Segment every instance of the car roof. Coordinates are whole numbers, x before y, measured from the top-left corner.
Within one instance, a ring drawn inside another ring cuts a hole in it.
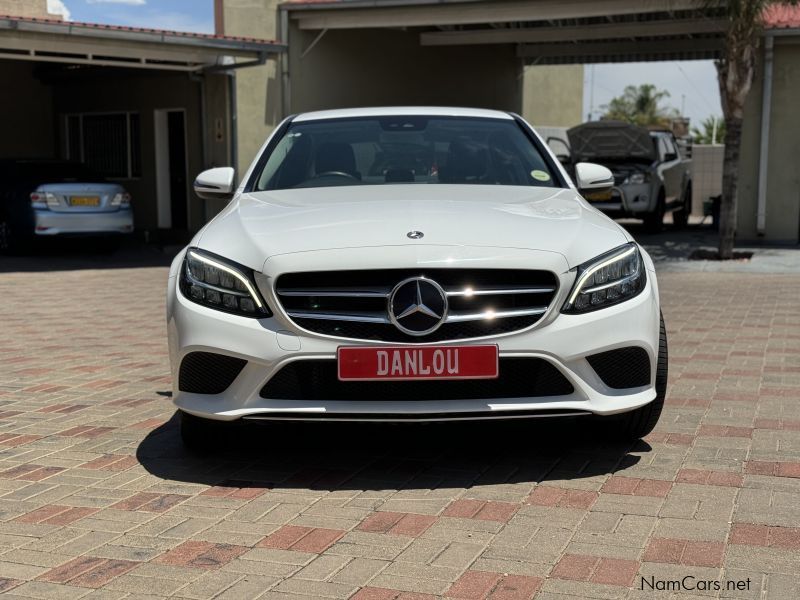
[[[452,117],[479,118],[487,118],[513,120],[512,116],[506,112],[496,110],[472,108],[400,106],[401,107],[384,107],[354,108],[316,111],[299,114],[292,121],[299,122],[333,119],[368,117],[405,116]]]

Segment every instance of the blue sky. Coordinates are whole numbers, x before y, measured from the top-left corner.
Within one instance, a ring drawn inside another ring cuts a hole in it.
[[[691,119],[692,126],[699,126],[700,122],[710,116],[720,117],[722,113],[720,102],[716,71],[712,60],[702,61],[672,61],[641,63],[626,63],[586,65],[584,72],[584,119],[591,112],[595,119],[602,111],[602,105],[607,104],[612,98],[621,94],[626,85],[635,85],[651,83],[671,94],[663,103],[679,110],[684,109],[684,115]]]
[[[680,110],[684,105],[686,114],[695,126],[709,116],[721,115],[715,68],[711,61],[672,62],[604,64],[586,67],[584,81],[584,119],[591,113],[595,118],[600,112],[602,106],[621,93],[626,85],[653,83],[660,89],[668,90],[671,96],[666,103]],[[65,9],[72,20],[140,27],[211,33],[213,29],[213,0],[48,0],[51,11],[56,12]]]
[[[128,26],[212,33],[214,28],[213,19],[213,0],[48,0],[51,9],[65,7],[71,20]]]

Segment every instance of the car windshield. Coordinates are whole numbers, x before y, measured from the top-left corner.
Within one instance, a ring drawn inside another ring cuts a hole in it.
[[[469,184],[560,187],[559,179],[536,145],[515,120],[507,119],[408,116],[336,119],[292,122],[259,171],[253,186],[254,191],[350,185],[414,184]]]

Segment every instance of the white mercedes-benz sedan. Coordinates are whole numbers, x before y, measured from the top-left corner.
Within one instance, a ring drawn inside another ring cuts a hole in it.
[[[173,261],[168,281],[167,314],[174,403],[180,411],[183,442],[193,448],[214,444],[216,427],[237,420],[424,421],[592,416],[599,427],[615,437],[638,438],[653,430],[663,407],[667,376],[667,347],[653,262],[625,230],[587,203],[580,192],[609,189],[614,179],[606,168],[587,163],[577,164],[574,184],[530,125],[516,115],[491,110],[407,107],[338,110],[303,114],[286,119],[272,134],[236,188],[233,168],[216,168],[198,175],[194,188],[201,197],[232,199]]]

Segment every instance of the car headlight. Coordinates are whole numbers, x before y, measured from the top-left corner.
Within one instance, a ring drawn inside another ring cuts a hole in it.
[[[630,175],[624,180],[623,184],[643,184],[648,183],[649,179],[649,175],[645,173],[637,172]]]
[[[255,286],[252,270],[202,250],[191,248],[187,252],[183,263],[180,280],[180,290],[187,299],[207,307],[243,316],[261,318],[272,315]]]
[[[614,305],[634,297],[645,288],[646,276],[643,260],[636,244],[630,243],[602,255],[578,267],[576,281],[562,309],[562,313],[584,313]]]

